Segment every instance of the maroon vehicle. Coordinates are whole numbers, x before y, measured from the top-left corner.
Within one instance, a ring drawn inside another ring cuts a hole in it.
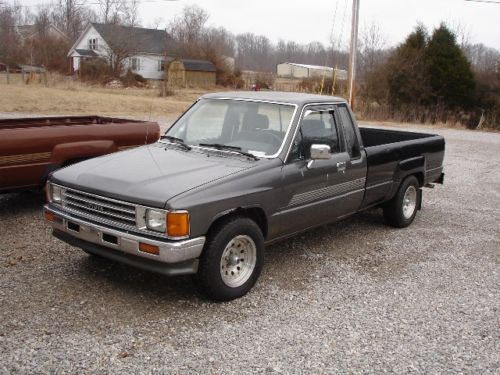
[[[50,172],[65,166],[87,159],[155,142],[160,138],[160,126],[155,122],[150,122],[95,116],[84,117],[55,117],[10,119],[0,120],[0,193],[19,189],[43,186]]]

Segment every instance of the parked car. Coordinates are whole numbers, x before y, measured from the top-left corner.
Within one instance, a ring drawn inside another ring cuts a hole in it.
[[[48,176],[52,171],[83,160],[155,142],[159,139],[160,131],[159,125],[154,122],[146,122],[105,117],[90,116],[88,117],[49,117],[6,119],[0,121],[0,193],[19,189],[43,186]]]
[[[194,274],[197,285],[210,298],[221,301],[231,300],[247,293],[255,283],[263,267],[265,245],[317,226],[337,221],[372,207],[382,207],[386,221],[394,227],[403,228],[411,224],[421,206],[422,188],[433,182],[443,183],[444,138],[436,135],[358,127],[346,102],[342,98],[292,93],[262,92],[225,93],[204,95],[175,122],[158,143],[125,152],[87,161],[53,173],[48,184],[49,201],[45,208],[45,216],[52,226],[54,236],[89,253],[165,275]]]

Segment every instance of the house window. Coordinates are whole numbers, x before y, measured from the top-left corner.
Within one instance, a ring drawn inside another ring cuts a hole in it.
[[[98,46],[98,39],[96,38],[91,38],[93,39],[89,39],[89,49],[92,50],[97,50]]]
[[[138,58],[132,58],[131,61],[131,67],[132,71],[139,71],[140,69],[140,59]]]
[[[165,61],[163,60],[158,60],[158,71],[162,71],[161,72],[165,71]]]

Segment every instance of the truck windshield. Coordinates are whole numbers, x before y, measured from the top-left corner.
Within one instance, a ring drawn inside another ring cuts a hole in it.
[[[295,107],[291,105],[247,101],[219,99],[202,99],[189,110],[167,131],[166,135],[181,139],[190,146],[197,146],[208,147],[208,145],[229,146],[252,154],[256,156],[273,156],[279,151],[291,122]]]

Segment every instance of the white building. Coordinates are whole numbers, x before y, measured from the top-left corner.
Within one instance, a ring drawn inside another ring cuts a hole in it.
[[[134,27],[127,27],[118,25],[91,23],[85,29],[69,51],[68,55],[71,59],[71,67],[74,72],[79,71],[82,60],[92,58],[104,58],[110,63],[115,56],[128,56],[122,61],[125,71],[129,68],[135,73],[139,74],[147,79],[164,79],[164,61],[167,53],[173,54],[174,44],[173,39],[163,30],[150,29]]]
[[[347,70],[335,69],[330,67],[313,65],[284,62],[277,65],[277,73],[278,77],[283,78],[292,78],[299,79],[315,77],[319,77],[332,78],[335,70],[336,73],[336,80],[347,80]]]

